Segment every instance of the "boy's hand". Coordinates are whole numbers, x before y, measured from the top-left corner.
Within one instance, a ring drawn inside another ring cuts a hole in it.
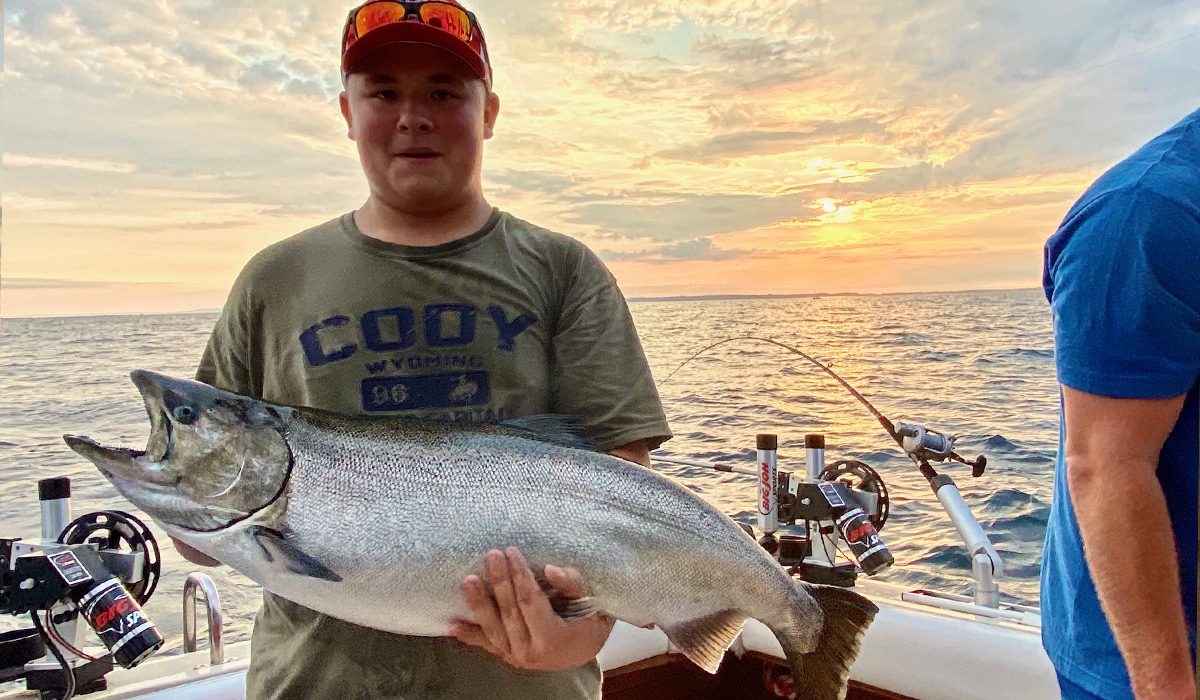
[[[608,615],[598,614],[567,623],[553,611],[548,597],[539,585],[521,553],[513,546],[503,552],[492,550],[486,554],[486,567],[494,598],[488,595],[487,587],[479,577],[472,575],[463,578],[462,590],[476,622],[457,621],[447,633],[462,642],[480,647],[517,668],[546,671],[564,670],[577,667],[593,659],[604,644],[615,623]],[[563,596],[573,598],[585,596],[580,573],[574,569],[545,566],[545,579]]]

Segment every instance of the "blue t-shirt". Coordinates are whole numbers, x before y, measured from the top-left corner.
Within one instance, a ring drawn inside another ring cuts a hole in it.
[[[1200,114],[1198,110],[1101,176],[1072,208],[1045,248],[1044,288],[1053,310],[1058,378],[1063,385],[1092,394],[1122,398],[1166,398],[1186,394],[1184,408],[1161,453],[1157,475],[1165,494],[1175,535],[1186,621],[1194,628],[1196,617],[1198,475],[1200,468]],[[1044,646],[1059,672],[1081,687],[1110,700],[1133,700],[1128,674],[1101,607],[1084,557],[1081,537],[1068,492],[1061,436],[1054,493],[1043,558],[1041,604]]]

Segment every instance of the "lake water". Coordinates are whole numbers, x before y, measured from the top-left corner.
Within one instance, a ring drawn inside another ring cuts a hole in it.
[[[973,480],[967,467],[946,467],[1008,564],[1000,589],[1008,600],[1036,605],[1042,542],[1049,509],[1059,410],[1049,310],[1039,289],[1016,291],[709,301],[635,302],[630,305],[655,376],[662,379],[698,350],[725,337],[759,335],[794,344],[828,364],[893,421],[914,421],[959,437],[958,446],[965,455],[986,454],[990,462],[985,476]],[[36,538],[40,530],[36,481],[59,474],[72,477],[75,515],[99,509],[134,510],[90,464],[75,455],[62,443],[62,433],[88,434],[108,444],[144,446],[149,425],[138,393],[128,379],[129,370],[142,368],[182,377],[191,377],[215,318],[213,313],[4,320],[0,335],[0,536]],[[740,340],[714,349],[687,364],[659,388],[675,437],[660,454],[754,465],[755,433],[774,432],[780,436],[780,469],[803,471],[803,434],[825,433],[828,459],[864,460],[882,474],[892,495],[891,517],[882,533],[898,563],[880,579],[967,594],[970,587],[970,560],[927,484],[867,411],[824,373],[792,354],[767,344]],[[739,520],[753,523],[754,479],[696,468],[659,465],[660,470],[689,484],[705,498]],[[166,545],[163,552],[163,579],[146,609],[168,639],[168,651],[181,647],[180,596],[185,575],[195,568]],[[225,613],[228,641],[247,639],[260,598],[256,584],[223,567],[207,571],[217,583]],[[0,616],[0,630],[27,625],[28,620]]]

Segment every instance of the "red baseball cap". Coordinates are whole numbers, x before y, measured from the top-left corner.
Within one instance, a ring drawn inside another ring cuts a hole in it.
[[[344,80],[353,67],[367,52],[386,44],[403,42],[428,44],[450,51],[469,65],[490,90],[492,82],[491,69],[483,33],[475,16],[455,0],[369,0],[349,12],[342,35],[341,72]]]

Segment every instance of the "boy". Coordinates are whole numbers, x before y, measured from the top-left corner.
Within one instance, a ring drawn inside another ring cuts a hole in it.
[[[598,448],[649,467],[649,451],[671,436],[624,298],[602,263],[582,244],[497,211],[484,198],[481,184],[482,142],[492,135],[499,109],[483,35],[475,17],[452,0],[409,2],[373,0],[352,10],[343,29],[341,110],[360,157],[371,193],[361,208],[269,247],[251,260],[235,284],[196,374],[201,381],[280,404],[477,423],[548,412],[580,415]],[[247,695],[251,700],[294,698],[598,698],[601,678],[595,658],[614,622],[600,615],[569,624],[554,616],[541,589],[530,590],[528,570],[518,551],[487,552],[487,579],[495,597],[472,575],[462,585],[474,619],[458,623],[443,637],[404,637],[357,626],[320,614],[266,592],[254,629]],[[577,572],[548,566],[544,576],[564,595],[585,594]],[[184,553],[198,563],[215,563],[192,551]]]

